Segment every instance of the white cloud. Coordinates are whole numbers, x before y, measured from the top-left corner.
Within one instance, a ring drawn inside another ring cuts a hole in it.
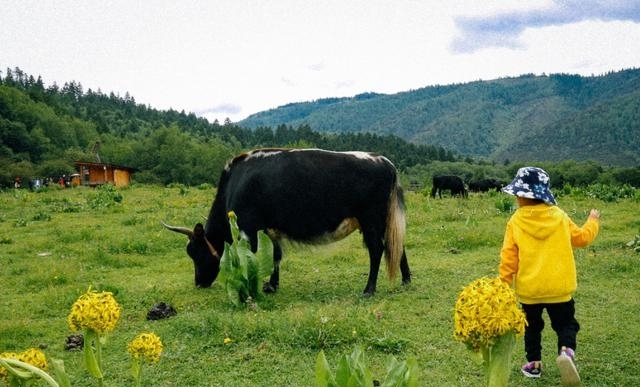
[[[453,41],[451,45],[454,52],[461,53],[470,52],[489,47],[525,48],[520,39],[523,32],[528,29],[538,29],[553,26],[562,26],[587,21],[623,21],[640,22],[640,3],[625,1],[557,0],[541,8],[525,10],[511,10],[490,15],[476,16],[460,16],[455,18],[455,22],[460,33]]]

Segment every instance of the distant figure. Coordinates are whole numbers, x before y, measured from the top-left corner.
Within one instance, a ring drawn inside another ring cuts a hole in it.
[[[20,176],[16,176],[16,178],[14,180],[14,188],[19,189],[17,188],[21,188],[22,182],[21,178]]]
[[[550,190],[550,177],[544,170],[534,167],[525,167],[519,169],[513,181],[501,190],[517,198],[518,208],[508,221],[500,254],[499,277],[508,284],[515,282],[515,290],[526,316],[527,323],[524,336],[524,346],[528,363],[524,364],[521,369],[524,375],[531,378],[539,378],[542,372],[541,339],[544,322],[542,315],[546,308],[552,328],[557,334],[557,364],[564,385],[576,385],[581,380],[574,362],[577,333],[581,327],[575,317],[575,305],[572,296],[577,287],[577,278],[573,247],[585,247],[593,241],[598,233],[600,212],[592,208],[587,220],[582,227],[577,226],[564,211],[559,208]]]

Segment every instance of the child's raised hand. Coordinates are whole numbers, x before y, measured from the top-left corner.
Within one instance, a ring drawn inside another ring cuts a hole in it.
[[[591,209],[589,216],[591,218],[595,219],[599,219],[600,217],[600,211],[596,209]]]

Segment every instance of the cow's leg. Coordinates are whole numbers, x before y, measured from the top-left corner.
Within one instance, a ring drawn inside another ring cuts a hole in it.
[[[374,255],[376,254],[370,252],[370,269],[368,278],[367,283],[363,292],[364,297],[368,297],[373,296],[376,290],[377,284],[377,279],[381,258],[381,254],[377,255],[377,259]]]
[[[402,277],[402,284],[405,285],[409,284],[411,281],[411,274],[406,255],[404,248],[403,247],[403,252],[402,257],[400,262],[400,266]]]
[[[362,231],[365,244],[368,249],[370,261],[370,270],[366,286],[363,293],[365,297],[373,296],[376,290],[378,273],[384,249],[382,233],[367,231],[363,229]]]
[[[263,283],[263,292],[268,293],[275,293],[279,286],[279,266],[282,256],[282,251],[281,247],[279,243],[273,240],[273,262],[274,264],[273,271],[268,282]]]

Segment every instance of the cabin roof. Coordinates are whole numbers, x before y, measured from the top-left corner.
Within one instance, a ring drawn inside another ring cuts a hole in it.
[[[113,169],[125,170],[130,172],[134,172],[139,170],[136,168],[123,166],[112,164],[105,163],[87,162],[81,161],[77,161],[75,162],[76,166],[80,166],[95,167],[100,168],[105,167]]]

